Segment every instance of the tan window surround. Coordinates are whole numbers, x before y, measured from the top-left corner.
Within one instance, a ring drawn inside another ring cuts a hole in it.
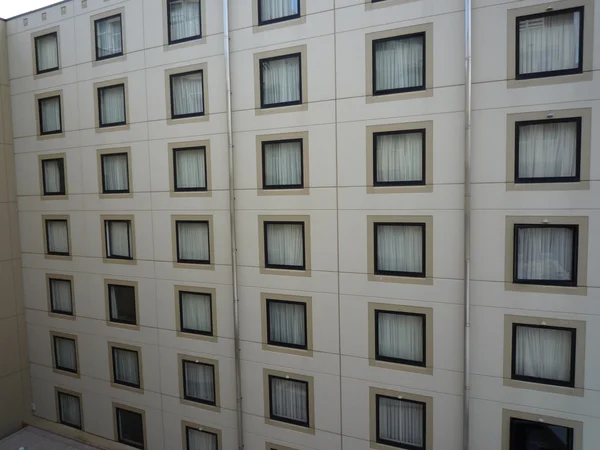
[[[60,423],[61,421],[59,394],[64,394],[79,398],[79,405],[81,428],[79,429],[85,430],[83,401],[82,394],[74,391],[68,390],[63,388],[55,387],[55,396],[56,414],[57,422]]]
[[[299,45],[301,46],[288,47],[280,49],[264,52],[254,54],[254,81],[255,103],[255,115],[281,114],[282,113],[304,111],[308,111],[308,78],[307,45]],[[301,76],[301,93],[302,103],[297,105],[267,108],[263,109],[261,106],[261,94],[260,75],[261,67],[260,60],[294,54],[300,52]]]
[[[210,270],[215,270],[214,238],[213,215],[171,215],[171,221],[172,247],[173,267],[176,268]],[[209,250],[210,264],[183,263],[178,261],[177,256],[177,234],[176,230],[178,221],[203,221],[208,222],[209,236]]]
[[[187,405],[200,408],[219,413],[221,412],[220,391],[219,368],[219,361],[215,359],[211,359],[190,355],[178,354],[178,368],[179,390],[180,400],[181,404]],[[215,405],[210,405],[185,399],[184,394],[184,388],[183,365],[183,361],[212,365],[214,370],[214,387]]]
[[[510,450],[510,419],[513,418],[528,420],[534,422],[543,422],[547,424],[566,427],[573,429],[573,445],[572,450],[583,450],[583,422],[536,414],[526,412],[503,409],[502,412],[502,450]]]
[[[135,215],[100,215],[101,223],[101,236],[102,254],[103,262],[109,264],[116,264],[137,265],[136,245],[135,224]],[[130,242],[132,259],[109,258],[107,253],[106,228],[106,221],[130,221]]]
[[[433,397],[429,397],[410,393],[378,388],[374,387],[369,387],[369,394],[370,418],[370,448],[380,450],[389,450],[397,447],[382,444],[377,442],[377,413],[376,396],[379,395],[420,402],[425,404],[425,422],[424,426],[426,431],[426,440],[424,450],[434,450],[433,435]]]
[[[50,331],[50,337],[51,351],[53,372],[58,374],[65,375],[75,378],[80,378],[80,373],[81,371],[79,354],[78,347],[78,337],[75,335],[58,332]],[[76,355],[77,373],[59,369],[56,366],[56,358],[54,340],[55,337],[69,339],[75,341],[75,351]]]
[[[165,85],[166,107],[166,119],[167,125],[183,124],[187,123],[204,122],[208,121],[210,117],[209,100],[208,63],[203,63],[175,67],[165,70]],[[198,116],[183,118],[172,118],[171,103],[171,76],[200,70],[202,71],[203,97],[203,114]]]
[[[141,347],[115,342],[108,342],[108,352],[109,361],[110,383],[113,388],[128,390],[137,393],[144,393],[142,351]],[[122,384],[116,382],[114,376],[115,372],[114,371],[113,348],[136,352],[137,353],[139,384],[139,388]]]
[[[216,303],[216,289],[203,287],[180,285],[175,285],[174,288],[175,306],[176,316],[176,328],[178,337],[195,339],[212,342],[218,342],[218,335]],[[207,294],[211,296],[212,333],[212,336],[192,333],[181,331],[181,317],[180,300],[179,296],[180,292],[189,292],[201,294]]]
[[[429,193],[433,192],[433,121],[423,121],[394,124],[387,124],[368,126],[366,136],[367,140],[366,144],[367,194],[400,193]],[[374,134],[379,133],[415,130],[422,130],[425,129],[425,185],[415,186],[374,186],[374,153],[375,149],[374,140]]]
[[[368,326],[369,334],[369,365],[382,368],[433,375],[433,308],[429,308],[390,304],[369,302],[368,306],[369,310]],[[376,310],[382,311],[397,312],[413,314],[421,314],[425,315],[425,319],[423,323],[425,327],[425,342],[422,344],[425,349],[425,367],[378,360],[376,358],[376,341],[375,332],[376,328],[375,315]]]
[[[558,319],[526,316],[508,315],[504,315],[504,350],[503,373],[503,384],[510,387],[534,390],[552,393],[584,397],[585,352],[586,325],[585,321]],[[543,325],[551,327],[555,327],[572,328],[576,330],[576,334],[575,341],[576,345],[575,364],[575,388],[558,386],[512,379],[513,324],[526,325]]]
[[[31,34],[32,61],[33,73],[33,79],[35,80],[55,75],[62,74],[61,55],[60,48],[60,26],[54,26],[56,27],[47,28],[43,30],[38,31]],[[52,33],[56,33],[57,46],[58,62],[58,69],[43,73],[39,74],[37,73],[36,42],[36,38],[44,36]]]
[[[74,288],[74,278],[72,275],[56,274],[46,273],[46,284],[48,307],[48,312],[49,316],[54,317],[72,320],[76,319],[75,299]],[[52,312],[52,303],[50,283],[51,278],[52,279],[69,281],[70,283],[72,304],[72,315],[63,314]]]
[[[314,382],[314,378],[311,376],[302,375],[295,373],[284,372],[263,368],[263,375],[264,409],[265,424],[314,435],[315,431]],[[309,427],[302,426],[271,419],[270,408],[270,399],[269,376],[273,376],[293,380],[308,382],[308,405]]]
[[[106,315],[106,322],[107,326],[121,327],[126,329],[139,330],[140,328],[140,321],[139,314],[140,310],[139,303],[139,293],[138,282],[134,281],[121,280],[117,279],[104,279],[104,292]],[[115,285],[133,287],[134,289],[134,294],[136,318],[136,324],[127,324],[111,321],[110,308],[110,294],[109,285]]]
[[[130,129],[130,114],[128,86],[128,77],[123,77],[125,78],[114,79],[98,82],[93,84],[94,113],[95,117],[95,132],[99,133],[128,130]],[[99,104],[99,89],[119,85],[121,84],[125,85],[124,86],[125,125],[120,125],[100,127]],[[113,61],[113,59],[109,59],[106,61]]]
[[[505,245],[505,290],[521,292],[530,292],[561,294],[582,295],[587,295],[587,282],[588,224],[589,220],[588,217],[578,216],[538,216],[506,216]],[[573,287],[565,286],[538,285],[513,282],[514,246],[514,225],[519,224],[533,224],[542,225],[546,223],[554,225],[578,225],[577,280],[577,285]]]
[[[211,433],[217,436],[217,446],[216,450],[223,450],[222,431],[219,429],[209,427],[195,423],[184,421],[181,422],[182,428],[182,439],[183,449],[188,449],[189,447],[187,444],[187,428],[189,428],[204,432]]]
[[[261,317],[262,339],[262,349],[266,351],[271,351],[309,357],[313,357],[313,326],[312,303],[312,298],[307,296],[301,296],[272,293],[263,293],[261,295]],[[278,300],[291,302],[304,303],[306,314],[305,320],[306,326],[306,340],[307,348],[306,350],[268,344],[267,300]]]
[[[265,31],[297,25],[306,23],[306,0],[299,0],[300,8],[300,16],[301,17],[287,20],[282,20],[268,24],[263,25],[259,25],[258,4],[259,0],[252,0],[253,24],[253,32],[255,33]]]
[[[424,23],[424,24],[388,30],[366,34],[365,49],[366,61],[365,59],[366,75],[366,94],[365,99],[367,104],[373,103],[429,97],[433,96],[433,76],[434,72],[433,43],[433,23]],[[384,39],[394,37],[400,37],[406,35],[425,32],[425,48],[426,60],[424,61],[425,67],[425,89],[423,90],[399,93],[378,95],[373,95],[373,42],[380,39]]]
[[[36,121],[36,130],[37,140],[43,140],[59,138],[65,138],[65,127],[64,100],[63,93],[62,89],[60,90],[55,90],[37,94],[36,93],[34,97],[35,101],[34,106]],[[40,114],[39,101],[48,98],[57,96],[60,98],[60,109],[61,129],[61,133],[55,133],[51,134],[41,135],[41,119]]]
[[[169,175],[170,191],[170,197],[212,197],[212,191],[211,160],[210,140],[199,140],[193,141],[173,142],[168,144]],[[174,176],[174,151],[178,149],[197,148],[200,147],[204,147],[205,157],[206,179],[206,191],[175,191]]]
[[[42,215],[42,222],[43,250],[45,259],[68,260],[68,261],[72,260],[73,250],[71,240],[70,217],[69,215]],[[54,220],[63,220],[67,222],[67,229],[68,241],[69,255],[62,255],[48,254],[47,251],[48,247],[48,243],[46,229],[46,221],[52,221]]]
[[[545,77],[519,80],[515,79],[516,75],[516,28],[517,18],[525,16],[548,12],[548,3],[543,3],[532,6],[510,9],[507,10],[507,88],[516,88],[588,81],[592,80],[593,74],[593,52],[594,0],[562,0],[552,2],[552,11],[557,11],[581,6],[585,6],[583,27],[584,27],[583,40],[584,44],[583,65],[582,63],[583,72],[578,74]]]
[[[266,442],[265,445],[265,450],[297,450],[290,447],[284,446],[277,444],[275,444],[270,442]]]
[[[123,61],[127,59],[126,40],[126,31],[127,29],[125,13],[125,7],[114,9],[90,16],[90,26],[92,67],[118,61]],[[96,42],[95,21],[117,15],[121,15],[121,27],[122,55],[100,60],[97,60],[96,49]]]
[[[311,277],[311,257],[310,216],[308,215],[258,215],[258,235],[259,255],[259,269],[261,274],[274,275],[296,276]],[[265,222],[300,222],[304,223],[304,241],[305,263],[305,270],[297,270],[273,268],[267,268],[265,265],[266,261],[265,248]]]
[[[284,133],[265,135],[256,135],[256,141],[257,163],[257,178],[258,188],[257,193],[259,196],[266,195],[309,195],[309,145],[308,132],[293,132],[291,133]],[[263,162],[262,153],[264,144],[274,141],[291,140],[301,139],[302,141],[303,189],[264,189],[263,184]]]
[[[113,421],[114,439],[115,442],[119,442],[119,432],[117,422],[117,408],[123,410],[127,410],[141,415],[142,419],[143,433],[143,438],[146,448],[148,444],[147,436],[147,432],[145,412],[144,410],[132,407],[131,406],[115,402],[112,402]]]
[[[98,180],[99,198],[132,198],[134,189],[133,188],[132,165],[131,147],[122,147],[120,148],[98,149],[97,154]],[[103,175],[102,156],[106,155],[123,154],[124,152],[127,156],[127,163],[128,177],[129,193],[103,193]]]
[[[372,0],[364,0],[365,6],[365,10],[368,11],[375,10],[391,6],[401,5],[412,2],[417,0],[387,0],[373,3]]]
[[[64,200],[68,199],[67,159],[66,153],[55,153],[51,154],[38,155],[39,169],[40,197],[41,200]],[[65,195],[54,195],[48,196],[44,195],[44,188],[43,161],[53,159],[63,159],[64,179]]]
[[[556,110],[509,114],[507,116],[507,131],[506,138],[507,147],[506,178],[507,182],[506,187],[506,191],[540,191],[575,190],[589,190],[590,172],[591,137],[591,122],[592,108],[581,108],[579,109]],[[519,122],[553,119],[563,119],[566,118],[581,118],[580,178],[580,182],[566,183],[521,183],[515,184],[516,124]]]
[[[177,42],[169,44],[169,24],[168,26],[169,19],[167,7],[167,3],[165,1],[162,9],[163,23],[163,50],[177,49],[198,44],[205,44],[206,42],[207,31],[206,20],[206,2],[209,0],[199,0],[200,6],[200,23],[201,37],[199,38],[187,40],[188,41]]]
[[[367,275],[369,281],[380,282],[390,282],[425,285],[433,285],[433,216],[417,216],[403,215],[401,216],[389,215],[383,216],[367,216]],[[375,223],[421,223],[425,224],[425,246],[426,250],[425,259],[425,278],[402,276],[381,275],[375,274],[375,254],[374,241]]]

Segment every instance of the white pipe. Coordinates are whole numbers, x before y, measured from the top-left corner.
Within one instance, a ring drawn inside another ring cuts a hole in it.
[[[229,194],[230,231],[233,297],[234,333],[235,371],[236,384],[238,445],[239,450],[243,450],[244,445],[243,434],[242,391],[241,381],[240,338],[239,301],[238,285],[237,260],[236,229],[234,179],[234,150],[232,126],[232,102],[230,56],[229,39],[229,16],[228,0],[223,0],[224,51],[226,86],[227,93],[226,98],[228,144]]]

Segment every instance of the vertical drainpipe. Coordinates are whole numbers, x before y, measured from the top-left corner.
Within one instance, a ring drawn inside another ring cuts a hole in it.
[[[232,129],[232,100],[230,59],[229,36],[229,17],[228,0],[223,0],[224,51],[226,86],[227,133],[228,137],[229,203],[230,221],[230,231],[233,297],[234,339],[236,391],[237,407],[238,449],[243,450],[243,425],[242,402],[241,369],[240,352],[241,354],[240,341],[239,298],[238,287],[236,233],[234,167],[234,149]]]

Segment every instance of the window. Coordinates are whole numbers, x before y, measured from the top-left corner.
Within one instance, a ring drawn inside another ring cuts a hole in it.
[[[271,420],[288,423],[305,427],[309,427],[310,423],[309,410],[310,412],[309,399],[309,383],[306,381],[292,379],[288,377],[281,377],[273,375],[268,375],[269,397],[270,402],[269,406],[270,416]]]
[[[101,87],[97,88],[98,96],[99,120],[99,127],[121,126],[126,124],[125,84],[114,85]]]
[[[541,120],[516,123],[515,136],[515,183],[523,183],[580,182],[581,158],[581,135],[582,125],[581,118],[566,118],[564,119]]]
[[[62,128],[61,99],[60,95],[52,96],[38,99],[39,117],[40,135],[44,136],[45,135],[59,134],[63,133]]]
[[[584,11],[583,7],[547,12],[539,14],[517,17],[516,34],[516,48],[517,60],[516,79],[536,78],[581,73],[583,69],[583,51],[584,41],[583,37]]]
[[[260,59],[259,63],[260,69],[260,90],[261,108],[270,108],[302,104],[302,57],[301,53],[290,54],[268,58]]]
[[[579,225],[549,225],[514,224],[514,283],[565,286],[577,286],[578,240]]]
[[[76,374],[78,373],[77,352],[75,339],[56,335],[53,335],[53,342],[54,364],[55,369]]]
[[[121,14],[117,14],[112,16],[100,19],[94,21],[95,39],[95,44],[96,60],[102,60],[123,55],[122,22]]]
[[[144,449],[145,442],[144,418],[142,413],[118,407],[115,407],[116,428],[117,440],[121,443],[140,449]]]
[[[136,294],[134,286],[113,284],[108,283],[107,287],[109,299],[109,312],[110,322],[132,325],[136,325],[138,320],[137,315]]]
[[[167,4],[169,44],[173,44],[202,38],[201,13],[201,7],[200,0],[167,0]]]
[[[382,95],[422,90],[426,90],[426,37],[425,32],[372,40],[372,69],[373,95]]]
[[[199,116],[204,115],[204,99],[203,70],[197,70],[197,71],[173,74],[169,75],[170,79],[171,113],[171,118],[175,119]]]
[[[425,223],[397,223],[389,222],[387,223],[374,223],[374,260],[375,274],[410,277],[426,277],[426,266],[425,257],[426,253],[425,242]]]
[[[510,420],[510,439],[509,450],[547,449],[560,450],[574,450],[574,432],[573,428],[536,421],[526,420],[512,417]]]
[[[301,349],[307,349],[307,307],[306,303],[280,300],[266,299],[267,329],[267,343],[271,345]]]
[[[259,25],[263,25],[295,19],[300,17],[300,0],[258,0],[258,7]]]
[[[65,392],[57,391],[58,409],[60,423],[78,429],[82,429],[81,400],[79,396],[69,394]]]
[[[176,230],[177,262],[195,264],[210,264],[210,246],[209,221],[195,221],[175,220]]]
[[[72,316],[73,314],[72,281],[70,279],[48,278],[50,296],[51,312],[57,314],[67,315]]]
[[[215,368],[214,365],[182,359],[183,389],[183,396],[185,400],[216,406]]]
[[[112,368],[113,383],[120,385],[141,389],[140,371],[139,354],[139,350],[134,350],[111,346]]]
[[[105,234],[105,250],[106,258],[111,259],[116,259],[133,260],[132,226],[131,220],[104,220]]]
[[[211,293],[191,292],[180,290],[178,291],[180,330],[181,332],[209,336],[213,336],[213,302]]]
[[[65,170],[65,159],[61,157],[62,158],[50,158],[41,160],[42,168],[42,176],[43,196],[61,196],[66,195]]]
[[[394,447],[408,449],[426,449],[426,403],[407,399],[376,394],[375,398],[376,406],[376,442],[382,444]]]
[[[303,139],[293,139],[291,140],[269,141],[262,141],[262,183],[263,189],[304,189],[303,145]]]
[[[219,442],[218,435],[215,433],[209,432],[203,429],[198,429],[187,426],[185,428],[186,450],[219,450]]]
[[[413,130],[373,133],[373,180],[375,186],[401,186],[422,185],[426,184],[425,175],[426,156],[425,145],[425,129],[420,130]]]
[[[58,33],[53,32],[41,36],[35,37],[35,47],[36,69],[36,74],[41,74],[53,71],[58,70],[59,66],[58,43]]]
[[[105,153],[100,155],[101,163],[102,193],[105,194],[115,194],[130,193],[129,175],[129,153],[125,152],[121,152],[117,153]]]
[[[46,254],[49,255],[66,256],[70,255],[68,224],[68,220],[64,219],[45,219],[46,243]]]
[[[174,148],[173,153],[174,188],[175,192],[207,191],[206,147]]]
[[[376,359],[383,361],[420,366],[426,366],[426,314],[421,314],[379,310],[375,310],[375,335]]]
[[[295,270],[305,270],[305,222],[272,222],[264,221],[264,239],[265,267],[272,268]]]

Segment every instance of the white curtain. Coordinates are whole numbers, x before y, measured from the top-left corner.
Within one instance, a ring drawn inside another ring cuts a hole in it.
[[[424,268],[423,265],[423,230],[421,226],[405,225],[377,225],[376,229],[377,237],[377,255],[376,268],[383,271],[417,273],[422,272]]]
[[[375,56],[375,90],[378,91],[416,87],[424,85],[424,67],[423,54],[424,38],[420,36],[390,40],[376,41],[374,46]]]
[[[275,377],[271,377],[271,415],[304,423],[308,422],[307,397],[308,395],[306,383]]]
[[[47,228],[47,241],[49,253],[59,253],[68,254],[69,252],[68,232],[67,221],[59,220],[49,220],[46,222]]]
[[[54,338],[55,348],[55,352],[56,364],[57,368],[64,369],[77,370],[77,362],[75,341],[67,338],[56,337]]]
[[[563,381],[569,381],[571,377],[571,345],[572,333],[567,330],[523,326],[519,325],[516,329],[515,364],[515,373],[518,375]]]
[[[291,303],[275,301],[268,301],[269,327],[269,337],[271,341],[302,346],[306,345],[305,312],[305,305],[298,303]]]
[[[296,266],[300,267],[304,265],[304,241],[303,228],[302,224],[281,224],[269,223],[266,230],[267,232],[267,265],[290,266]]]
[[[205,165],[205,150],[202,148],[193,149],[177,150],[174,152],[175,160],[176,178],[177,184],[176,188],[181,189],[185,189],[206,188]]]
[[[200,114],[204,112],[203,93],[203,72],[193,73],[173,76],[171,77],[172,91],[172,112],[173,116]]]
[[[57,35],[54,33],[37,38],[35,41],[36,45],[37,67],[38,72],[46,71],[51,69],[58,68],[58,54]]]
[[[261,3],[261,15],[260,20],[263,22],[295,15],[299,14],[298,4],[299,4],[298,0],[259,0]]]
[[[40,100],[41,110],[41,133],[48,133],[58,131],[62,129],[61,122],[60,97],[56,96],[57,97],[46,98]]]
[[[50,279],[50,285],[52,304],[53,310],[68,313],[73,313],[72,301],[71,281],[59,279]]]
[[[301,97],[300,74],[300,56],[293,56],[286,58],[273,60],[262,62],[261,67],[263,79],[262,94],[263,104],[267,105],[291,102],[300,101]]]
[[[204,222],[177,222],[178,234],[178,241],[179,259],[191,261],[209,261],[210,257],[209,242],[209,230],[208,223]]]
[[[63,173],[64,167],[62,159],[53,159],[49,160],[43,160],[44,180],[44,188],[45,194],[51,194],[60,193],[63,189]]]
[[[184,39],[200,35],[201,30],[200,13],[200,0],[179,0],[169,2],[170,10],[170,23],[171,31],[170,39],[173,41]]]
[[[300,186],[303,184],[302,175],[302,151],[301,142],[291,142],[269,143],[264,145],[264,159],[265,187],[274,186]]]
[[[60,405],[60,421],[63,423],[81,428],[80,401],[78,397],[62,393],[59,393],[60,399],[59,401]]]
[[[113,360],[115,381],[123,382],[135,385],[139,385],[139,375],[138,356],[137,352],[123,349],[113,348]]]
[[[127,258],[131,257],[130,228],[131,225],[129,221],[106,221],[106,234],[108,257],[123,257]]]
[[[518,175],[522,178],[567,177],[576,176],[577,123],[572,122],[554,123],[519,126],[518,159]]]
[[[103,155],[102,159],[104,188],[105,192],[118,191],[129,191],[128,172],[128,158],[127,154],[112,154],[108,155]]]
[[[378,342],[379,346],[378,351],[381,356],[401,359],[410,361],[423,362],[423,320],[420,316],[401,314],[378,312],[377,316],[378,324]]]
[[[573,69],[579,67],[580,12],[570,12],[551,16],[519,21],[519,73],[524,74]]]
[[[181,292],[181,304],[182,326],[185,330],[192,330],[202,332],[212,332],[211,295],[207,294]]]
[[[423,179],[423,135],[420,133],[403,133],[401,134],[392,134],[378,135],[376,138],[376,181],[381,182],[400,182],[419,181]]]
[[[378,398],[379,420],[379,437],[386,440],[401,444],[406,444],[418,447],[424,447],[423,436],[423,417],[424,405],[381,396]]]
[[[125,113],[125,108],[124,87],[120,85],[118,86],[106,87],[100,89],[100,96],[101,124],[106,125],[122,123],[126,122]]]
[[[96,22],[96,38],[97,58],[101,58],[120,53],[122,52],[121,23],[121,17],[120,16],[102,20]]]
[[[218,450],[218,445],[217,436],[214,434],[201,431],[187,427],[187,450]]]
[[[111,285],[109,286],[111,319],[123,320],[135,323],[137,321],[135,301],[135,293],[134,288],[130,286]]]
[[[214,370],[213,366],[184,361],[185,391],[186,395],[193,398],[213,402],[215,401],[215,389]]]
[[[568,228],[542,227],[535,228],[519,228],[517,237],[518,241],[517,270],[518,279],[523,280],[572,280],[572,271],[574,235],[573,230]]]

